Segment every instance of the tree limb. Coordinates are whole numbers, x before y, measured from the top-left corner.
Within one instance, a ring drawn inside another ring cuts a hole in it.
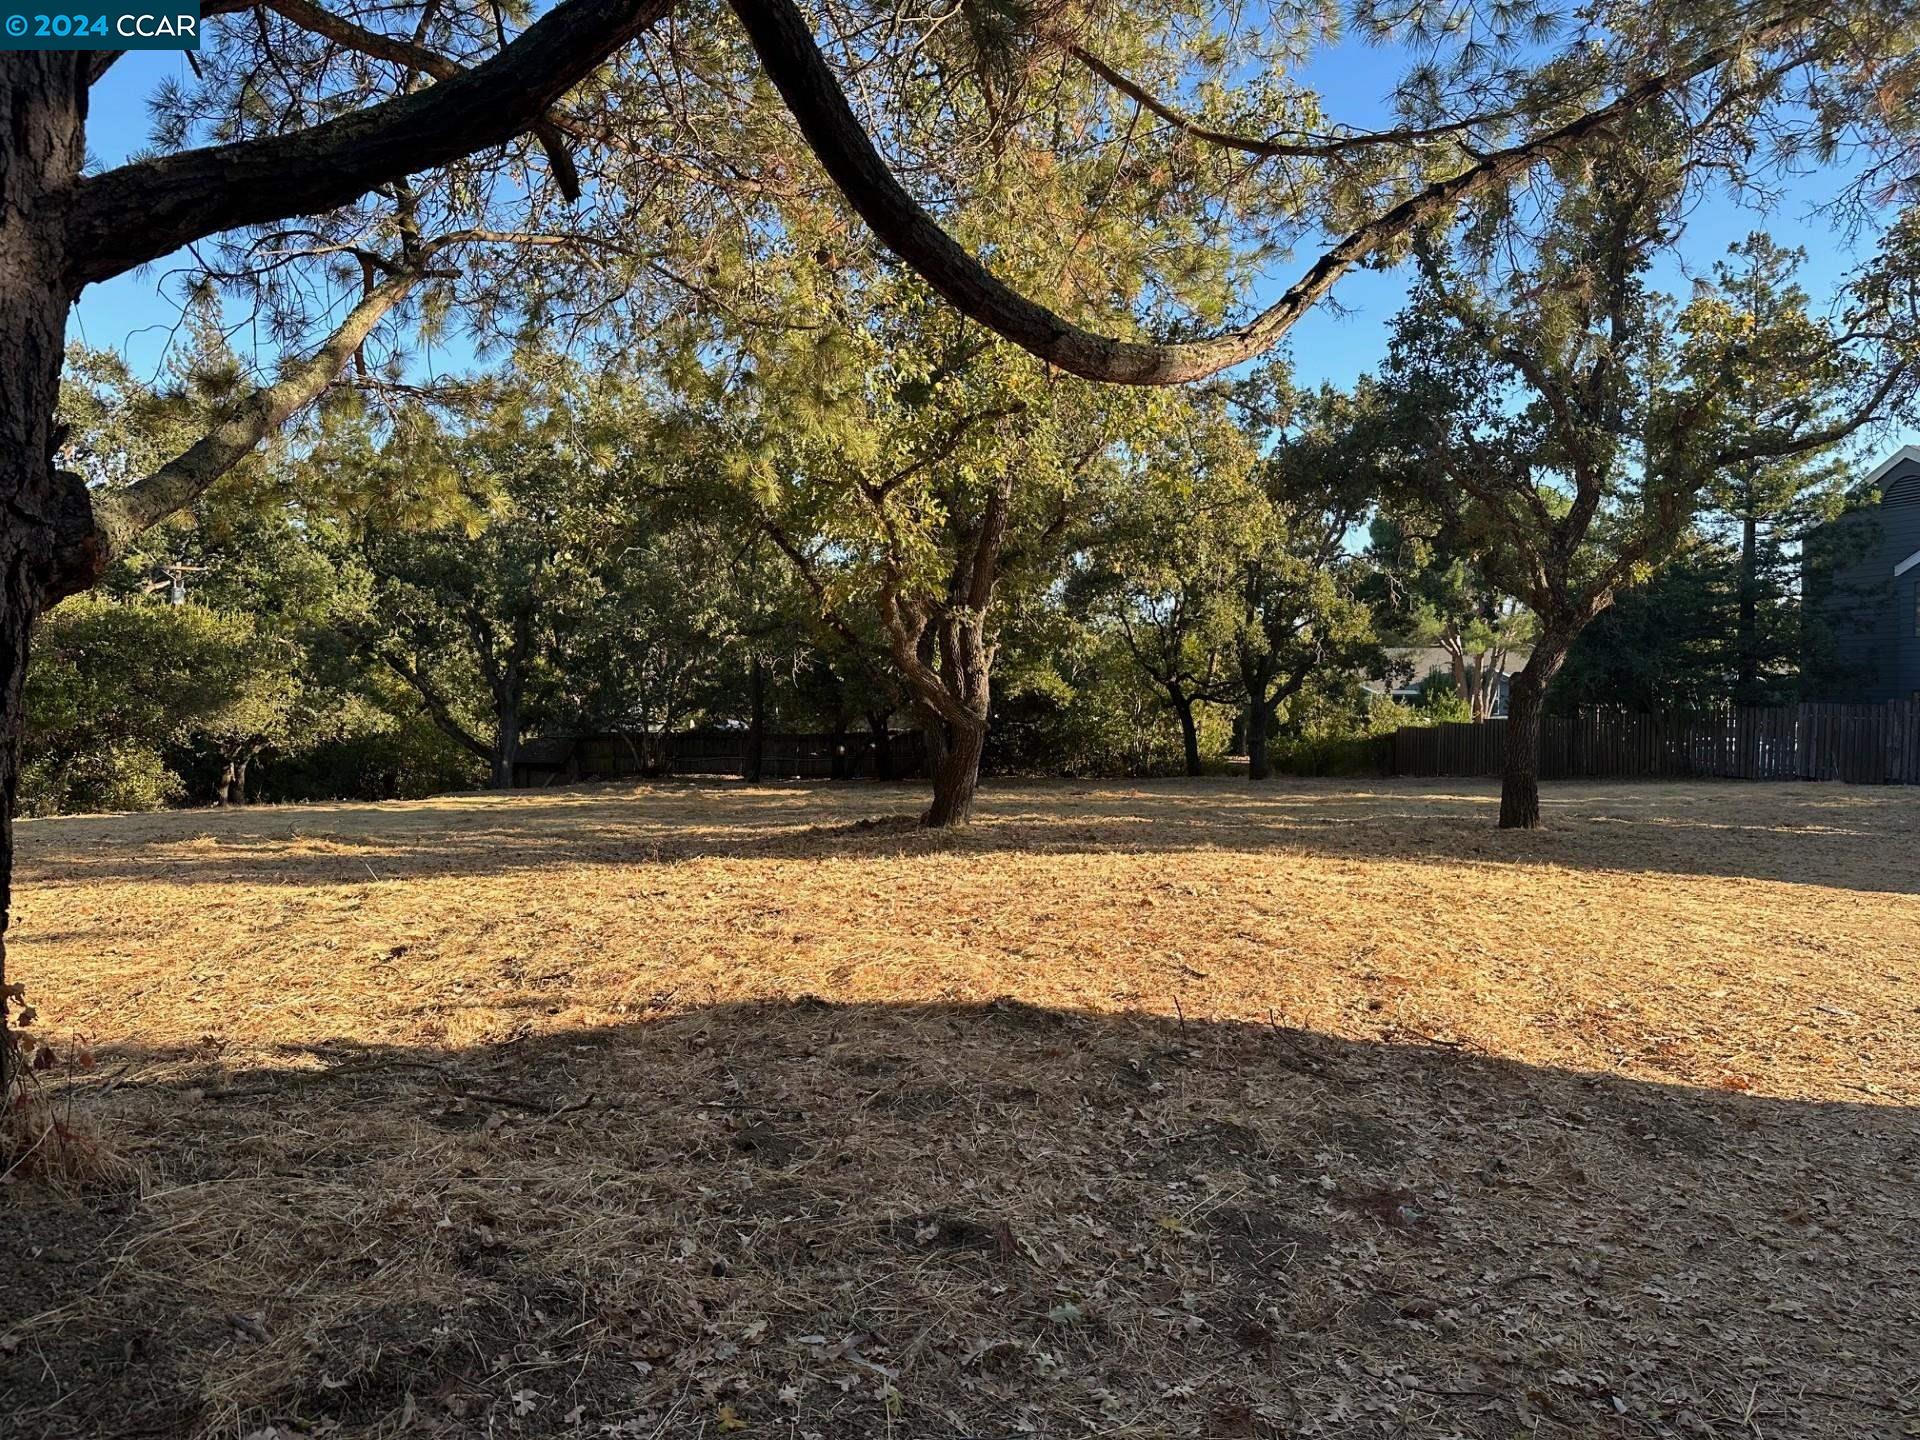
[[[675,0],[563,0],[494,57],[430,86],[296,132],[176,153],[120,167],[78,182],[65,212],[64,275],[74,291],[169,253],[192,240],[236,227],[332,209],[356,199],[375,185],[504,142],[542,119],[553,104],[608,57],[668,13]]]
[[[260,0],[261,4],[299,28],[371,58],[383,59],[445,82],[468,68],[418,42],[369,30],[331,12],[311,0]],[[549,167],[565,198],[571,202],[580,198],[580,176],[554,118],[546,115],[533,123],[530,130],[548,157]]]
[[[454,717],[448,704],[424,672],[390,648],[382,647],[377,651],[379,659],[418,694],[431,719],[443,732],[481,759],[490,763],[494,760],[494,748],[479,740]]]
[[[861,126],[793,0],[729,0],[759,58],[824,169],[881,241],[962,312],[1060,368],[1094,380],[1124,384],[1171,385],[1206,377],[1265,353],[1347,270],[1438,214],[1602,133],[1619,119],[1727,63],[1737,52],[1777,38],[1798,24],[1800,18],[1778,21],[1704,53],[1687,64],[1643,78],[1606,105],[1508,148],[1492,152],[1459,173],[1428,185],[1336,242],[1272,305],[1245,324],[1207,339],[1175,345],[1120,340],[1084,329],[1014,290],[963,249],[904,189]]]
[[[1198,141],[1264,158],[1333,158],[1354,150],[1387,145],[1410,145],[1453,136],[1481,127],[1518,119],[1525,111],[1518,106],[1430,126],[1405,126],[1383,131],[1364,132],[1295,141],[1283,141],[1228,132],[1205,126],[1158,98],[1136,82],[1078,44],[1069,41],[1061,46],[1066,54],[1159,119]]]
[[[64,533],[48,597],[49,604],[90,585],[127,551],[139,534],[194,501],[296,413],[315,401],[341,372],[381,320],[411,292],[426,272],[417,267],[391,275],[371,288],[313,355],[293,366],[272,383],[260,386],[236,405],[230,414],[180,455],[122,490],[88,490],[76,476],[72,484],[80,491]]]

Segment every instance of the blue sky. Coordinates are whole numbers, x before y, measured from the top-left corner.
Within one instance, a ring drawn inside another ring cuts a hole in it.
[[[1732,244],[1758,228],[1809,252],[1802,282],[1818,304],[1827,301],[1861,257],[1818,211],[1844,181],[1844,174],[1815,172],[1787,180],[1775,209],[1765,215],[1723,199],[1698,204],[1689,217],[1678,259],[1664,264],[1657,280],[1668,291],[1685,297],[1693,274],[1707,272]],[[1388,324],[1406,296],[1406,274],[1365,271],[1345,276],[1332,295],[1345,314],[1323,304],[1293,328],[1289,348],[1299,381],[1348,384],[1379,362]],[[141,374],[156,374],[178,317],[178,305],[164,294],[172,262],[164,261],[86,290],[77,309],[71,336],[93,346],[120,348]],[[167,75],[191,79],[183,57],[170,52],[129,52],[93,90],[88,149],[99,167],[115,165],[150,143],[147,98]],[[1386,89],[1396,68],[1378,50],[1349,40],[1318,54],[1305,77],[1320,89],[1326,114],[1351,124],[1377,124],[1388,116]],[[1920,443],[1920,431],[1898,430],[1863,441],[1863,449],[1875,456],[1903,443]],[[1284,266],[1275,275],[1276,290],[1290,279]]]

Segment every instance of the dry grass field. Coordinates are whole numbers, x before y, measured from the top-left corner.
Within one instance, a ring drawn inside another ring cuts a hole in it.
[[[48,1085],[55,1111],[115,1144],[138,1178],[78,1195],[17,1174],[0,1196],[0,1432],[9,1437],[254,1436],[983,1437],[1902,1437],[1920,1432],[1920,794],[1823,786],[1550,786],[1545,833],[1497,834],[1491,788],[1463,783],[1259,787],[1230,782],[989,787],[980,823],[950,839],[911,828],[918,793],[874,787],[670,785],[392,804],[27,822],[14,958],[50,1033],[91,1041],[98,1066]]]

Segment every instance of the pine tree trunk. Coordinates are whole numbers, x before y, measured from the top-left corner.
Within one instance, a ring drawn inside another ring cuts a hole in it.
[[[986,732],[985,723],[974,725],[947,724],[939,727],[943,733],[933,771],[933,800],[921,823],[928,828],[950,828],[967,824],[971,818],[977,788]]]
[[[14,856],[14,821],[18,776],[21,700],[34,607],[30,591],[23,590],[21,569],[16,558],[9,555],[0,590],[0,717],[5,725],[0,737],[0,1106],[6,1103],[14,1058],[7,1000],[6,931],[10,918],[11,884]]]
[[[1749,511],[1743,518],[1739,576],[1739,602],[1737,628],[1737,651],[1738,679],[1735,699],[1738,704],[1755,705],[1760,703],[1758,642],[1757,525],[1756,517]]]
[[[87,508],[76,481],[55,471],[52,458],[57,442],[54,426],[69,300],[58,220],[57,198],[72,184],[83,159],[89,56],[86,52],[0,51],[0,334],[6,338],[0,357],[0,569],[0,1104],[8,1093],[12,1057],[4,938],[10,911],[22,696],[31,632],[54,587],[75,588],[92,580],[90,573],[69,584],[57,571],[65,567],[69,524]]]

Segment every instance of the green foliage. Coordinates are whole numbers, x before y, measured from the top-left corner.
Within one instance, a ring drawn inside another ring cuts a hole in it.
[[[1420,682],[1418,698],[1411,709],[1419,718],[1410,723],[1459,723],[1476,719],[1471,703],[1456,690],[1451,677],[1439,674],[1430,674]]]
[[[192,605],[165,605],[84,594],[65,601],[46,617],[36,638],[36,660],[26,686],[21,809],[30,815],[82,809],[151,809],[180,797],[185,787],[163,759],[163,751],[268,706],[286,677],[248,619]]]
[[[678,516],[648,489],[641,454],[655,419],[646,399],[612,372],[591,378],[556,361],[533,363],[518,383],[494,388],[484,409],[416,418],[373,442],[357,424],[328,431],[304,465],[351,498],[331,548],[336,586],[329,623],[352,647],[369,698],[394,717],[429,721],[503,782],[524,734],[671,729],[698,719],[751,599],[732,570],[733,548],[718,526]]]
[[[1497,700],[1499,675],[1517,668],[1516,655],[1531,645],[1538,627],[1535,615],[1492,584],[1428,508],[1401,504],[1403,496],[1389,492],[1388,505],[1377,512],[1371,524],[1368,555],[1376,570],[1365,589],[1394,645],[1444,648],[1459,674],[1461,686],[1448,675],[1447,691],[1457,699],[1462,719],[1491,717]],[[1424,685],[1429,677],[1413,677]]]
[[[157,810],[177,802],[185,796],[185,785],[154,748],[131,741],[111,739],[63,750],[50,745],[32,747],[22,758],[18,800],[19,813],[26,816]]]
[[[1073,560],[1068,601],[1114,635],[1121,654],[1173,704],[1236,699],[1242,679],[1238,661],[1251,622],[1245,583],[1266,547],[1284,544],[1285,514],[1260,482],[1279,473],[1261,465],[1257,436],[1235,422],[1221,395],[1202,392],[1140,443],[1141,467],[1115,479],[1095,499],[1081,548]]]
[[[1838,441],[1912,395],[1916,375],[1913,314],[1920,273],[1895,243],[1853,283],[1842,314],[1817,317],[1792,277],[1797,257],[1753,236],[1682,306],[1651,288],[1653,257],[1674,238],[1688,189],[1680,119],[1658,107],[1634,116],[1604,148],[1559,168],[1534,226],[1500,216],[1444,245],[1433,235],[1418,245],[1422,281],[1396,325],[1384,386],[1383,462],[1397,473],[1395,509],[1470,563],[1477,585],[1524,603],[1536,619],[1530,661],[1512,686],[1515,708],[1533,707],[1587,626],[1688,551],[1701,510],[1714,503],[1762,524],[1816,498],[1825,486],[1819,460]],[[1778,692],[1788,636],[1750,611],[1727,627],[1744,658],[1719,691],[1759,698]],[[1603,674],[1660,708],[1687,704],[1701,670],[1640,664],[1637,676],[1592,648],[1574,693],[1593,694]],[[1699,609],[1668,621],[1678,633],[1706,613]],[[1758,569],[1741,586],[1757,605]],[[1743,546],[1755,568],[1763,563],[1758,541]]]
[[[1161,776],[1184,773],[1185,758],[1181,731],[1161,689],[1132,663],[1121,639],[1111,631],[1082,631],[1042,651],[1012,660],[992,713],[986,765],[994,772],[1070,776]],[[1232,736],[1231,712],[1222,706],[1200,705],[1197,710],[1203,764],[1222,763]]]
[[[1301,776],[1354,776],[1384,773],[1389,757],[1385,747],[1392,734],[1401,727],[1430,723],[1449,717],[1425,708],[1407,707],[1386,697],[1365,694],[1357,699],[1349,694],[1336,703],[1323,703],[1314,713],[1303,717],[1295,731],[1275,742],[1272,760],[1278,772]]]

